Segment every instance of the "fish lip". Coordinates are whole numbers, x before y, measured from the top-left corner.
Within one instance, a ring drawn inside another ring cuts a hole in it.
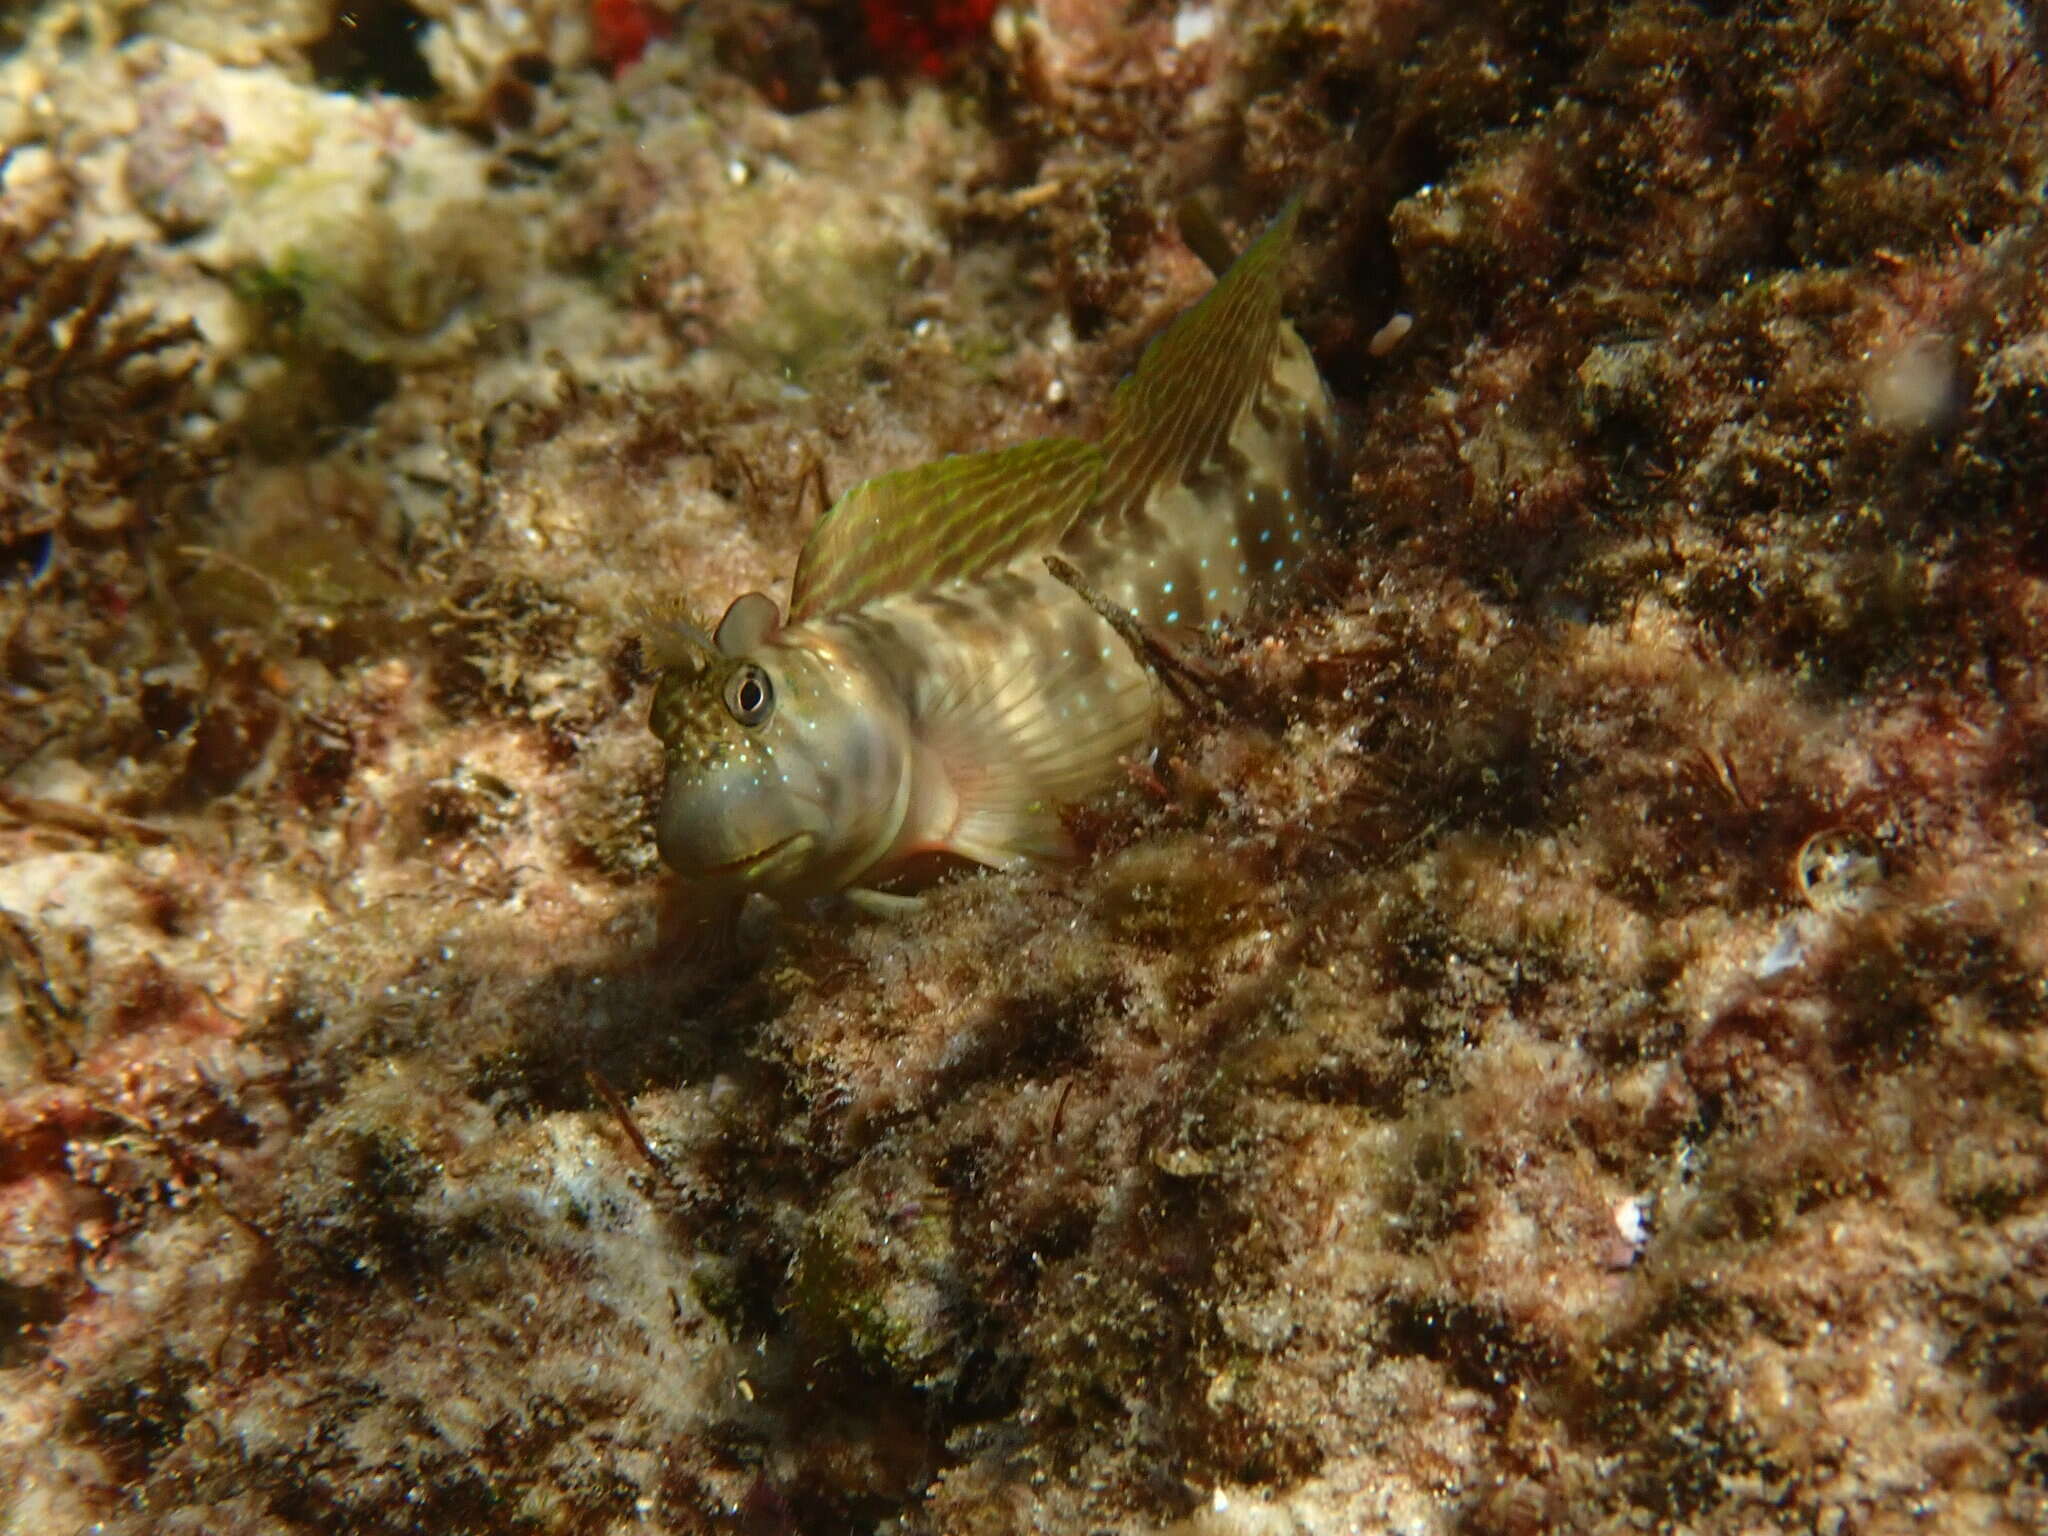
[[[799,830],[759,850],[729,862],[700,869],[697,873],[700,878],[722,878],[743,877],[801,839],[809,838],[812,834]]]

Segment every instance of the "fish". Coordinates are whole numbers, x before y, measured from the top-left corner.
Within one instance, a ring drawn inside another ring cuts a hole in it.
[[[654,830],[660,856],[703,904],[730,906],[757,892],[784,903],[840,894],[885,904],[936,861],[1012,869],[1071,857],[1059,807],[1097,792],[1151,736],[1167,704],[1150,668],[1124,636],[1134,625],[1170,636],[1219,628],[1300,561],[1314,532],[1316,487],[1334,441],[1331,401],[1309,350],[1282,312],[1282,277],[1301,211],[1298,197],[1146,351],[1113,395],[1097,440],[1053,436],[883,474],[856,485],[822,516],[798,555],[787,614],[758,590],[734,599],[713,631],[671,621],[653,639],[657,672],[648,724],[662,745],[664,782]]]

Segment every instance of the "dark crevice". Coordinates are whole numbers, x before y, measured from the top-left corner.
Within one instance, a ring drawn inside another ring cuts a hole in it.
[[[428,19],[403,0],[347,0],[335,7],[328,31],[307,50],[317,81],[325,87],[357,94],[382,94],[424,101],[438,94],[438,86],[418,45]]]

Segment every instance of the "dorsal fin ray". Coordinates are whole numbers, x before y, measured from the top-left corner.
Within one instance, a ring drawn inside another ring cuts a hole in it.
[[[821,520],[800,554],[792,588],[791,623],[858,608],[885,596],[976,578],[1034,553],[1050,551],[1095,496],[1103,465],[1101,450],[1077,440],[1050,437],[995,451],[948,457],[938,462],[876,477],[853,487]]]
[[[1302,204],[1298,194],[1198,303],[1181,315],[1147,347],[1135,372],[1115,392],[1101,446],[1105,459],[1097,510],[1089,525],[1101,536],[1114,538],[1109,527],[1139,514],[1156,489],[1182,483],[1212,460],[1266,379],[1283,329],[1281,278]]]

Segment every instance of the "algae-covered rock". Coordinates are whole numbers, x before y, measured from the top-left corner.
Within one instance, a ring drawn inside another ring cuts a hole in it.
[[[421,0],[342,6],[47,1],[0,17],[0,494],[0,1533],[857,1531],[2032,1532],[2048,1526],[2048,703],[2048,436],[2048,141],[2038,7],[2009,3],[1442,5],[1295,0],[1014,6]],[[824,905],[705,924],[652,852],[651,625],[784,582],[815,518],[866,475],[1049,433],[1089,434],[1150,336],[1295,192],[1305,197],[1290,306],[1345,419],[1348,451],[1302,582],[1217,636],[1165,637],[1205,689],[1111,792],[1061,812],[1077,858],[1040,872],[958,872],[887,924]]]
[[[823,1338],[841,1340],[877,1369],[908,1382],[928,1381],[944,1352],[960,1333],[961,1278],[957,1272],[950,1201],[938,1187],[918,1184],[918,1170],[880,1160],[849,1175],[812,1216],[795,1260],[791,1295],[798,1314]]]

